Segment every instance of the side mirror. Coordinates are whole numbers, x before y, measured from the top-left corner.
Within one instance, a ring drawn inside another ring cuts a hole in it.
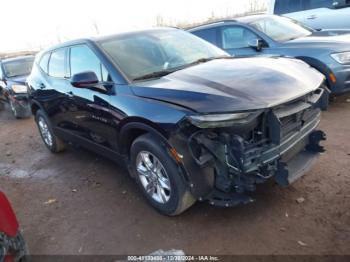
[[[91,72],[90,71],[86,72],[78,73],[72,76],[71,83],[74,87],[81,88],[93,88],[97,86],[99,82],[98,78],[94,72]]]
[[[255,39],[248,42],[248,44],[249,46],[259,52],[260,51],[262,50],[264,43],[265,42],[261,39]]]
[[[350,4],[348,0],[334,0],[332,4],[332,7],[336,9],[340,8],[344,8],[345,7],[350,6]]]

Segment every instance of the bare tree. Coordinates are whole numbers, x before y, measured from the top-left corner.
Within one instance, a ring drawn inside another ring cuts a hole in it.
[[[96,21],[93,21],[93,24],[92,24],[95,30],[96,34],[96,35],[100,35],[100,32],[99,27]]]

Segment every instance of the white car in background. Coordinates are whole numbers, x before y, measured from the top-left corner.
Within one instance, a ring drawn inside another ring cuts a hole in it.
[[[273,14],[286,16],[293,19],[298,21],[312,28],[317,29],[350,29],[350,0],[270,0],[268,7],[268,13]]]

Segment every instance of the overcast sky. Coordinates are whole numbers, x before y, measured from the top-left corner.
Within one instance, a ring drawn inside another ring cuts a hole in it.
[[[98,32],[102,35],[111,34],[124,31],[133,30],[152,27],[156,24],[157,16],[162,16],[165,20],[173,23],[180,22],[195,22],[202,21],[214,14],[220,16],[224,16],[228,14],[241,13],[247,10],[249,0],[121,0],[18,0],[1,0],[0,29],[1,34],[0,45],[0,52],[11,51],[16,51],[26,49],[35,49],[41,47],[46,47],[58,42],[86,36],[95,36]],[[94,25],[97,25],[98,31]]]

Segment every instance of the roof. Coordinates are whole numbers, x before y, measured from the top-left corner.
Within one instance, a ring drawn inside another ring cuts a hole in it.
[[[205,29],[218,26],[218,25],[228,23],[250,23],[257,20],[267,17],[270,17],[274,15],[262,14],[256,14],[252,15],[239,17],[232,19],[227,19],[215,21],[207,23],[197,26],[193,27],[188,29],[189,32],[194,31],[202,29]]]
[[[106,41],[119,37],[123,37],[135,35],[144,33],[149,32],[165,30],[177,30],[176,28],[170,27],[161,27],[157,28],[148,29],[144,30],[134,31],[123,33],[115,34],[106,36],[96,37],[83,38],[65,42],[51,47],[46,49],[41,52],[41,54],[46,52],[49,51],[68,46],[80,44],[88,42],[101,42]]]

